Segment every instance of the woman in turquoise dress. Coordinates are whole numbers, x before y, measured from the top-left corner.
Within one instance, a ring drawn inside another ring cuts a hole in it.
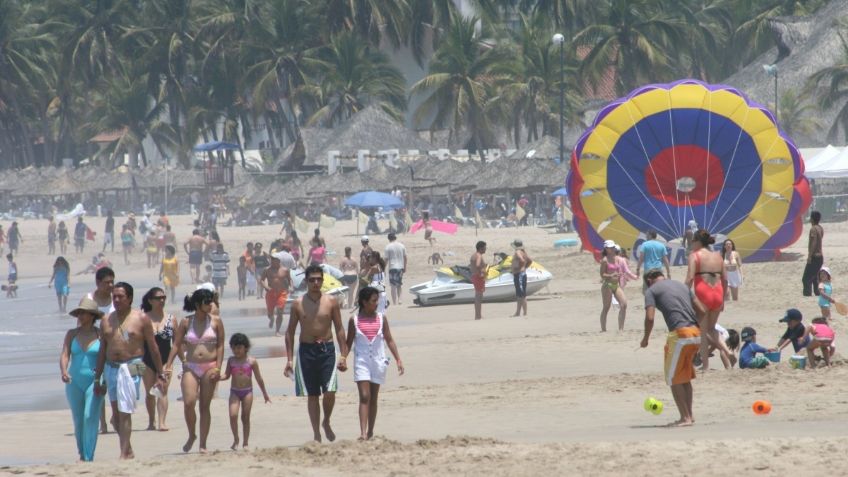
[[[59,308],[61,313],[66,313],[67,301],[69,293],[69,285],[70,267],[68,262],[63,256],[59,256],[54,263],[53,268],[53,273],[48,283],[48,288],[52,283],[55,287]]]
[[[100,348],[100,330],[94,326],[96,320],[102,318],[103,314],[98,310],[97,303],[88,298],[83,298],[77,308],[71,311],[70,315],[78,319],[79,327],[69,330],[66,335],[60,359],[61,378],[65,384],[65,392],[71,409],[78,452],[81,461],[93,461],[98,435],[98,430],[104,389],[94,380],[95,368]]]

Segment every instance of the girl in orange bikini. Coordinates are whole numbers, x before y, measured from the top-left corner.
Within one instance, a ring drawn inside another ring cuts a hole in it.
[[[722,355],[722,361],[729,360],[729,350],[724,342],[720,338],[715,328],[720,314],[724,306],[724,292],[727,282],[726,273],[722,256],[717,252],[711,250],[710,246],[716,242],[707,230],[699,229],[693,234],[692,250],[688,259],[688,269],[686,281],[686,285],[693,288],[695,296],[693,302],[702,336],[700,351],[703,371],[709,370],[708,359],[710,347],[715,347]]]

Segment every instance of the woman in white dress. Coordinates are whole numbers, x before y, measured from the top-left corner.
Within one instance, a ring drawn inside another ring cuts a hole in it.
[[[363,278],[368,282],[370,287],[376,288],[380,293],[378,304],[377,313],[383,314],[387,307],[387,296],[385,290],[384,279],[386,264],[378,251],[372,251],[369,257],[369,266],[363,269]]]
[[[722,248],[722,255],[727,276],[727,286],[728,290],[725,290],[725,300],[730,296],[734,302],[738,300],[738,291],[743,281],[742,268],[742,263],[739,254],[736,250],[735,244],[730,238],[724,241]]]

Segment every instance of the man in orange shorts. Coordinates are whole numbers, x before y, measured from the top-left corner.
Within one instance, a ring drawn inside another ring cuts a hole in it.
[[[696,375],[693,361],[700,348],[700,333],[695,316],[690,290],[682,283],[664,278],[662,270],[651,270],[644,276],[647,287],[645,294],[645,312],[644,335],[640,347],[647,347],[653,326],[656,308],[661,311],[669,331],[665,347],[664,375],[680,413],[680,419],[669,424],[670,427],[687,426],[694,424],[693,411],[693,392],[691,381]]]
[[[291,284],[291,275],[289,269],[281,266],[281,259],[276,253],[271,255],[270,266],[263,273],[260,277],[259,283],[266,292],[265,298],[267,314],[269,321],[269,329],[276,324],[276,335],[281,337],[280,330],[283,319],[283,315]],[[274,320],[276,314],[276,322]]]
[[[475,299],[474,303],[475,309],[475,320],[482,320],[482,298],[484,293],[488,270],[485,260],[486,244],[483,240],[476,243],[476,251],[470,258],[469,264],[471,279],[475,292]]]

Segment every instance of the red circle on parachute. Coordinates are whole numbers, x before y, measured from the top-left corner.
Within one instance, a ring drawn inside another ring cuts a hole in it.
[[[717,197],[723,187],[724,173],[721,162],[715,155],[696,145],[676,145],[663,150],[652,159],[649,166],[645,170],[645,182],[647,190],[654,198],[675,206],[683,206],[702,205],[711,201]],[[678,191],[678,180],[686,177],[694,179],[694,188],[688,192]]]

